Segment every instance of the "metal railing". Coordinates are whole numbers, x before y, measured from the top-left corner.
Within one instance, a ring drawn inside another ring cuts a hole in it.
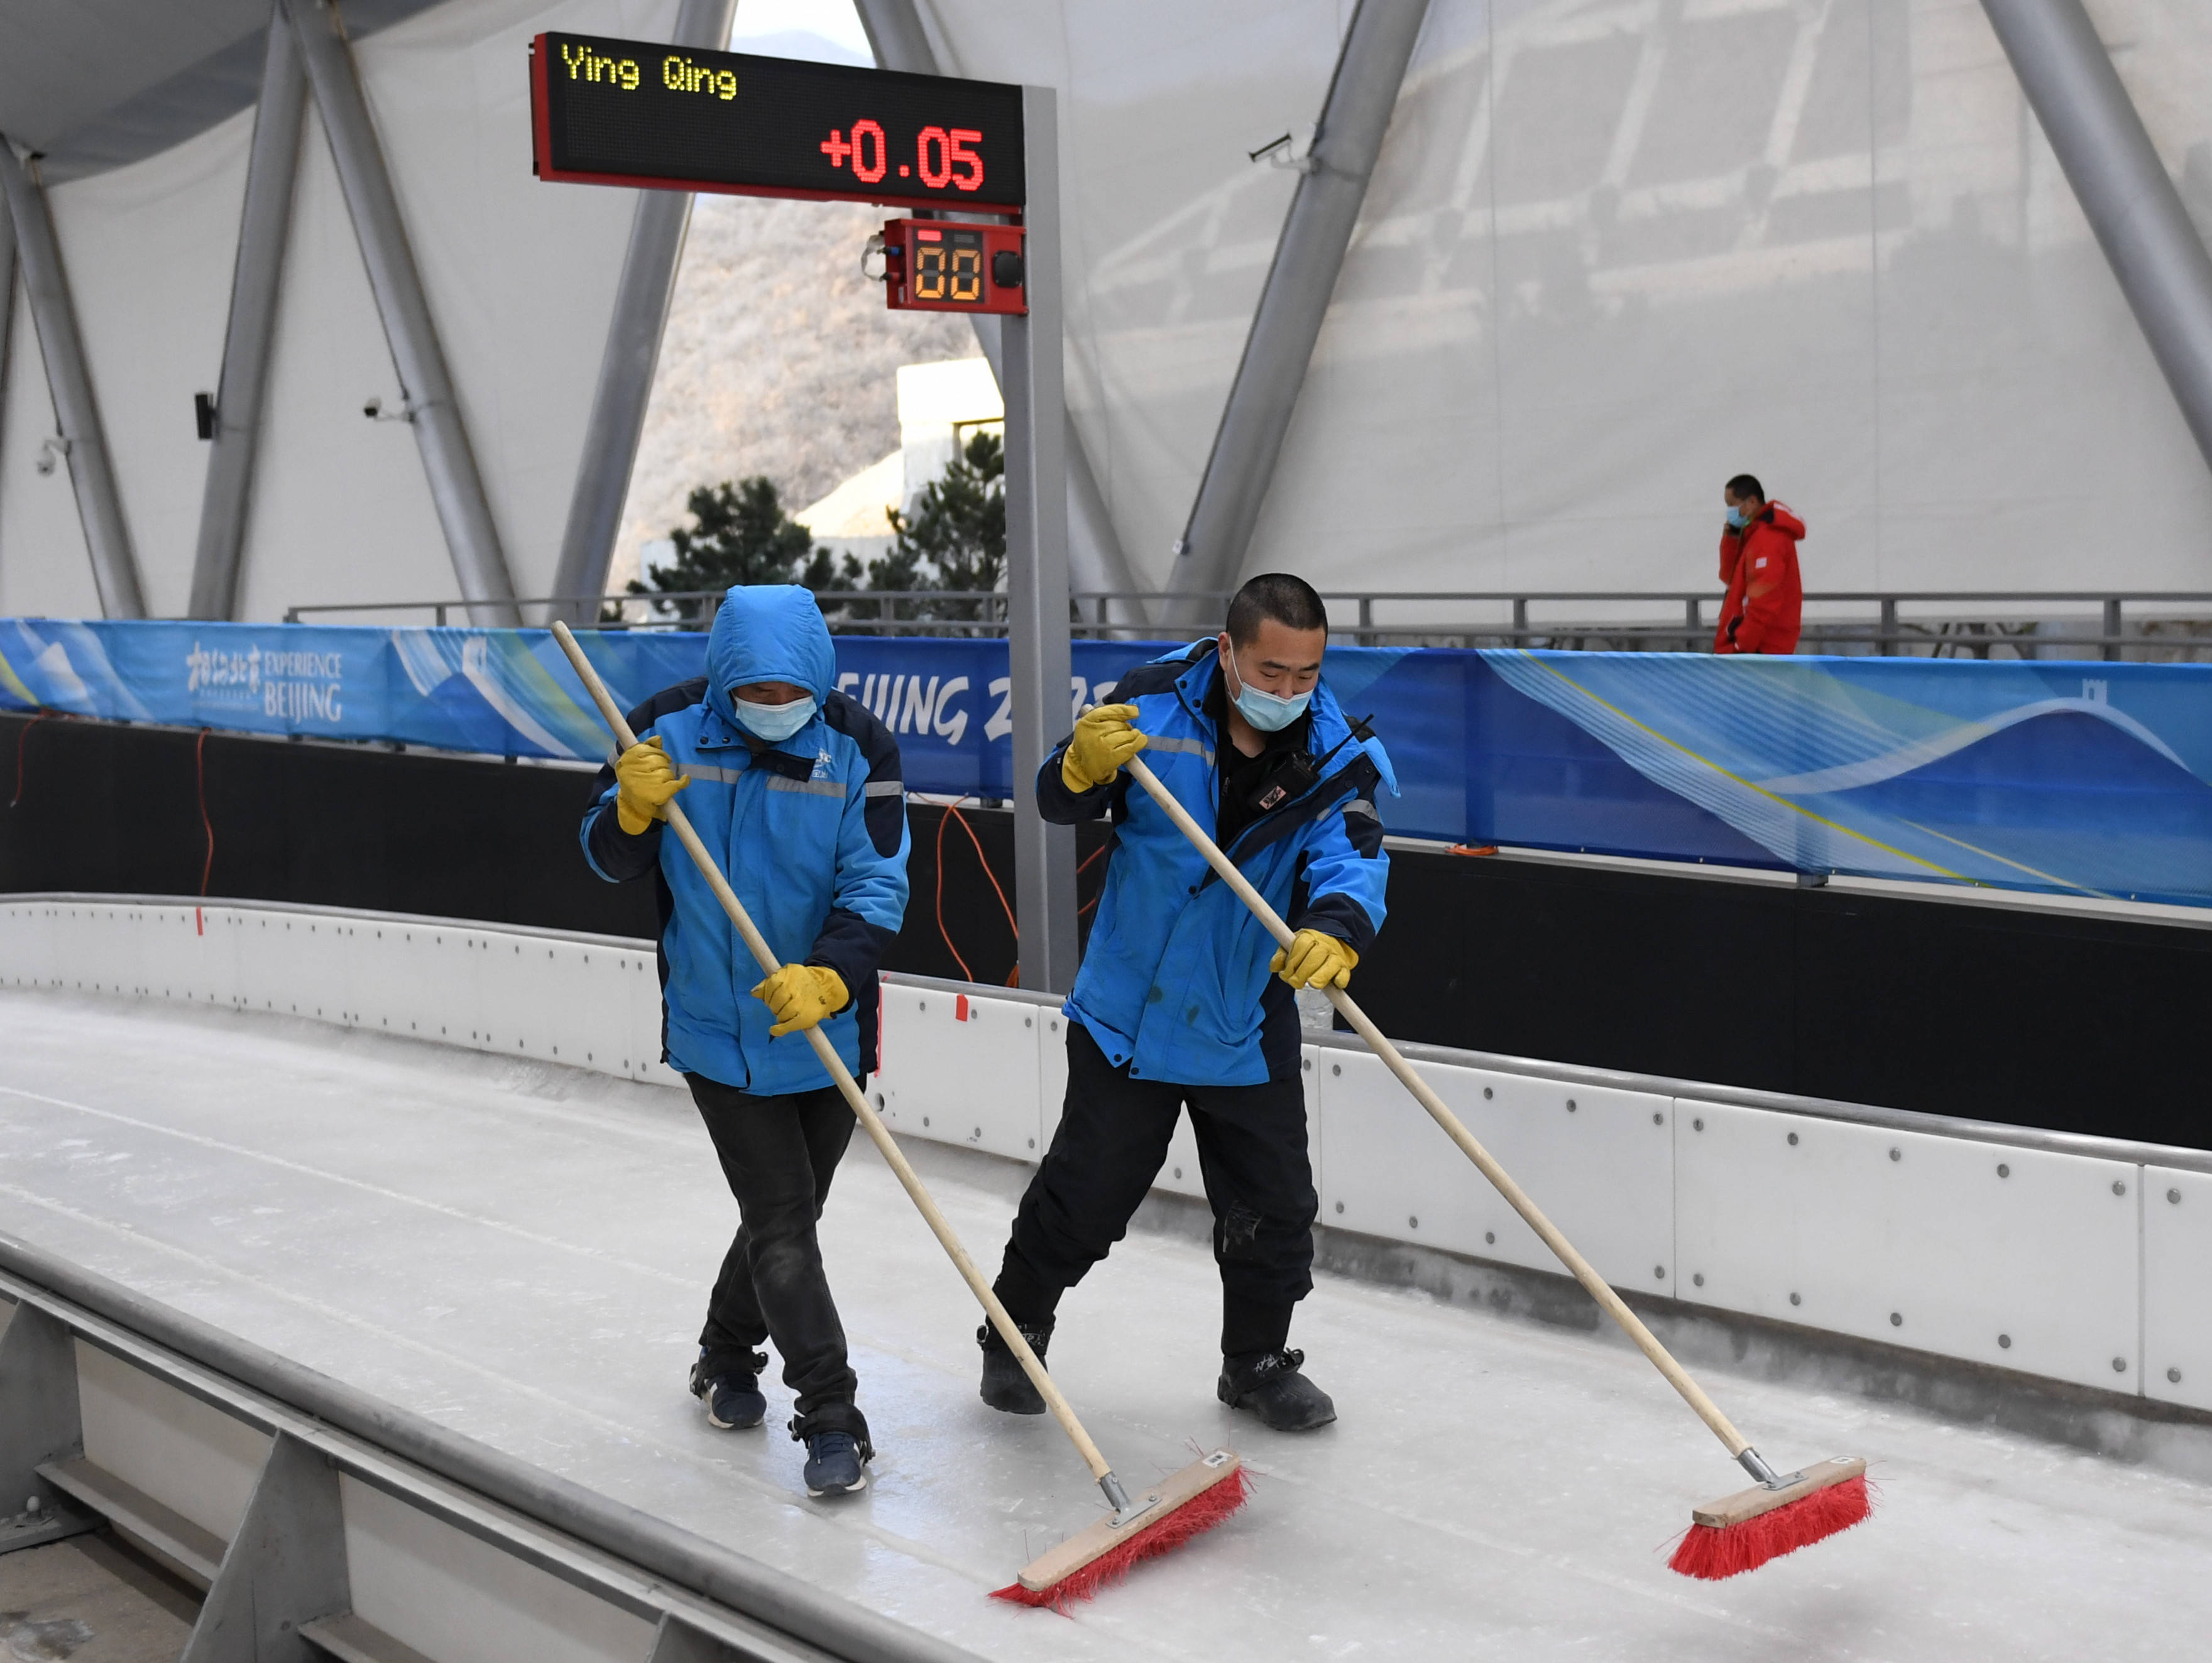
[[[2192,661],[2212,650],[2212,592],[1963,591],[1808,592],[1808,613],[1844,607],[1865,613],[1863,620],[1810,615],[1802,626],[1799,652],[2021,659],[2145,657]],[[1709,651],[1719,600],[1711,591],[1541,591],[1538,592],[1389,591],[1322,592],[1332,610],[1331,638],[1361,644],[1456,646],[1515,646],[1617,651]],[[513,604],[569,617],[581,628],[686,630],[710,628],[722,591],[535,598],[513,603],[447,600],[301,605],[287,610],[287,623],[313,615],[428,613],[438,628],[468,620],[480,608]],[[1006,595],[1000,591],[821,592],[817,597],[834,633],[996,638],[1006,633]],[[1169,607],[1206,603],[1224,610],[1232,592],[1085,591],[1071,594],[1071,633],[1080,638],[1182,638],[1189,627],[1147,625],[1132,619],[1170,616]],[[1620,609],[1614,616],[1542,616],[1540,608],[1587,613],[1593,607]],[[1377,616],[1414,606],[1437,615],[1425,619]],[[1680,624],[1654,615],[1676,609]]]

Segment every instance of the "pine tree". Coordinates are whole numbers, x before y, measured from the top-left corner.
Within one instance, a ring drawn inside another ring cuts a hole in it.
[[[861,574],[860,561],[848,554],[841,563],[830,549],[814,545],[808,528],[792,520],[782,507],[775,484],[766,476],[752,476],[738,482],[694,489],[686,503],[693,524],[670,531],[677,557],[654,571],[651,586],[634,580],[627,587],[631,595],[646,596],[703,591],[718,592],[737,586],[797,583],[823,596],[852,592]],[[678,616],[688,620],[701,617],[704,604],[695,600],[670,603]]]
[[[972,435],[940,478],[926,488],[911,519],[894,508],[888,514],[897,537],[890,555],[869,565],[869,586],[872,589],[915,588],[952,592],[927,604],[928,616],[974,621],[991,616],[990,602],[956,597],[995,591],[1005,574],[1006,545],[1003,442],[998,434],[980,430]]]

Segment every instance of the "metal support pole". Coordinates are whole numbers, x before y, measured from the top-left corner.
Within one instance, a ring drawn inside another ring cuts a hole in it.
[[[2119,598],[2107,598],[2102,604],[2101,633],[2105,639],[2100,650],[2100,659],[2110,661],[2117,661],[2121,658],[2123,650],[2118,640],[2123,632],[2123,604]]]
[[[519,622],[514,586],[459,407],[458,400],[362,91],[332,0],[280,0],[289,12],[376,300],[462,595],[469,602],[471,623],[514,626]]]
[[[304,1624],[350,1611],[350,1590],[337,1472],[319,1453],[282,1431],[272,1442],[239,1528],[232,1538],[181,1655],[180,1663],[322,1663],[324,1654],[300,1632]]]
[[[879,68],[903,72],[935,75],[943,73],[913,0],[853,0],[854,7]]]
[[[1686,631],[1684,651],[1696,652],[1702,634],[1701,616],[1701,601],[1697,598],[1689,598],[1685,604],[1685,616]]]
[[[12,339],[16,271],[16,246],[12,214],[0,208],[0,456],[3,456],[6,434],[4,419],[13,361]]]
[[[1142,588],[1133,576],[1073,416],[1067,418],[1064,443],[1070,526],[1069,556],[1073,588],[1129,592]],[[942,73],[913,0],[854,0],[855,8],[879,68],[932,75]],[[981,314],[971,320],[980,348],[1003,392],[1005,386],[999,317]],[[1118,621],[1141,626],[1150,622],[1145,605],[1137,600],[1114,603]]]
[[[1142,588],[1133,576],[1072,416],[1065,422],[1064,447],[1068,496],[1070,583],[1073,590],[1127,593]],[[979,315],[971,320],[982,352],[1003,391],[1006,384],[1002,363],[1001,318]],[[1151,622],[1143,602],[1128,598],[1110,603],[1110,616],[1102,610],[1101,622],[1114,622],[1141,627]]]
[[[2080,0],[1983,0],[1984,9],[2209,465],[2212,464],[2212,261]]]
[[[1884,598],[1880,603],[1877,650],[1881,656],[1894,656],[1900,640],[1898,631],[1898,604],[1894,598]]]
[[[559,598],[596,596],[604,592],[641,434],[694,197],[690,192],[649,190],[639,193],[551,591]],[[721,50],[727,43],[737,0],[683,0],[670,43],[678,47]],[[549,613],[577,626],[592,609],[580,604],[548,608]]]
[[[0,180],[11,215],[27,290],[102,611],[109,618],[142,618],[147,615],[143,593],[60,254],[44,191],[7,142],[0,136]]]
[[[187,616],[198,619],[228,620],[237,617],[241,556],[296,169],[307,85],[295,41],[281,9],[272,9],[247,175],[216,405],[216,430],[210,448]]]
[[[1186,599],[1168,608],[1169,620],[1212,626],[1219,617],[1197,594],[1236,587],[1297,398],[1427,8],[1427,0],[1360,0],[1346,32],[1304,173],[1292,198],[1184,533],[1176,544],[1169,588]]]
[[[1019,979],[1023,988],[1058,993],[1072,988],[1078,961],[1073,828],[1046,823],[1036,809],[1036,777],[1049,750],[1070,725],[1072,697],[1062,343],[1060,239],[1055,97],[1051,88],[1025,87],[1024,109],[1029,198],[1024,209],[1028,313],[1005,318],[1001,336],[1005,370],[1008,624]]]

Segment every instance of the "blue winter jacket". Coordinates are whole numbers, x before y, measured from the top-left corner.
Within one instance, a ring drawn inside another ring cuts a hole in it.
[[[664,690],[629,714],[640,740],[658,735],[677,770],[692,780],[677,798],[780,961],[828,966],[839,974],[853,999],[822,1029],[856,1075],[875,1067],[878,964],[899,928],[908,895],[908,835],[897,745],[887,728],[859,703],[837,691],[832,641],[812,594],[801,586],[732,587],[716,616],[708,645],[708,676]],[[635,838],[623,832],[615,808],[617,789],[611,765],[603,768],[580,832],[586,856],[600,877],[618,882],[655,871],[661,921],[659,966],[664,994],[664,1058],[670,1066],[760,1096],[821,1088],[830,1082],[803,1032],[770,1039],[771,1012],[748,992],[763,975],[687,853],[658,821]],[[771,679],[805,687],[817,701],[817,716],[790,738],[770,747],[738,727],[731,689]]]
[[[1123,772],[1110,784],[1079,795],[1067,790],[1060,772],[1065,740],[1039,770],[1036,795],[1044,817],[1064,824],[1110,814],[1115,828],[1102,895],[1066,1015],[1084,1024],[1110,1060],[1136,1077],[1188,1084],[1244,1085],[1297,1076],[1299,1065],[1298,1023],[1292,991],[1267,968],[1277,944],[1150,797]],[[1388,861],[1374,798],[1378,785],[1398,790],[1380,742],[1351,740],[1349,725],[1324,677],[1312,696],[1310,748],[1316,756],[1335,751],[1316,786],[1249,822],[1225,851],[1291,928],[1324,931],[1364,955],[1384,919]],[[1217,726],[1204,707],[1218,665],[1211,638],[1130,671],[1107,701],[1134,704],[1148,744],[1141,754],[1157,776],[1210,832],[1218,821]]]

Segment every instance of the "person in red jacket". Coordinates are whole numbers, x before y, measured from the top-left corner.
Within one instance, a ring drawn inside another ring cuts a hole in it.
[[[1719,577],[1728,586],[1712,651],[1717,653],[1794,653],[1801,633],[1802,592],[1796,546],[1807,533],[1804,523],[1781,502],[1767,502],[1758,478],[1745,473],[1731,478],[1723,490],[1729,514],[1720,543]]]

